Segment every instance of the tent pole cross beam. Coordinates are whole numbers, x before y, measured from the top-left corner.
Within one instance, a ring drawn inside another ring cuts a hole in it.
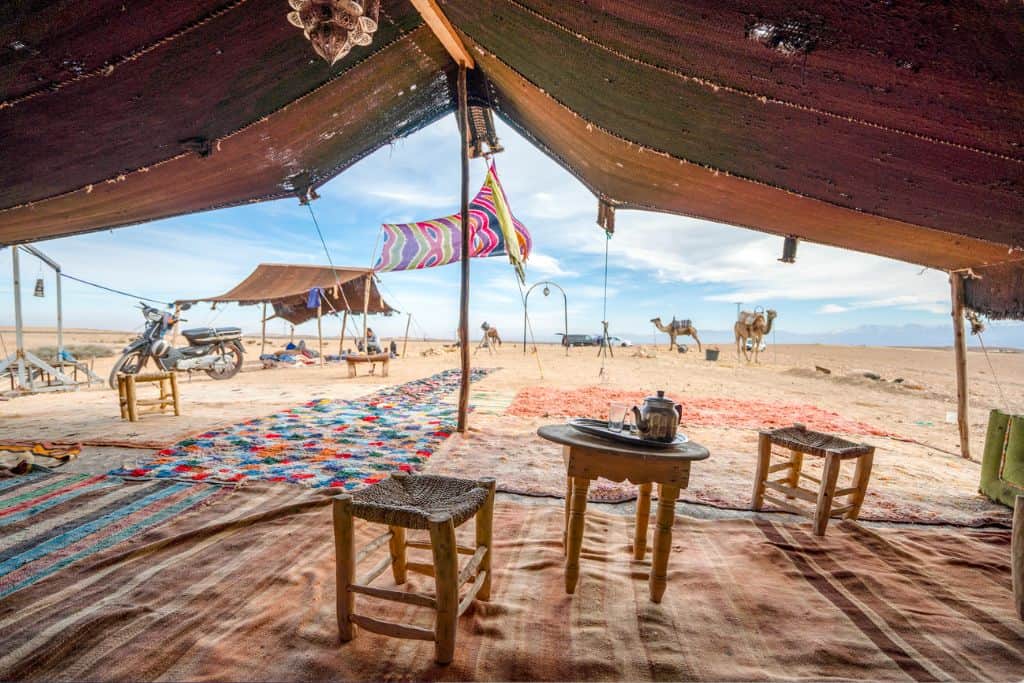
[[[423,18],[425,22],[455,62],[462,68],[471,69],[475,67],[475,62],[456,31],[442,11],[435,0],[411,0],[411,3]]]
[[[467,428],[468,407],[470,383],[470,356],[468,323],[469,309],[470,253],[469,188],[469,150],[467,140],[467,132],[469,128],[468,117],[467,68],[465,64],[460,64],[458,76],[458,126],[460,137],[461,177],[461,202],[460,206],[461,228],[461,260],[460,317],[459,328],[461,363],[461,373],[458,408],[457,432],[464,433]]]
[[[957,417],[962,458],[970,459],[970,447],[967,372],[966,344],[964,330],[964,288],[963,284],[964,274],[959,271],[954,271],[950,273],[952,309],[951,314],[953,323],[957,397]]]

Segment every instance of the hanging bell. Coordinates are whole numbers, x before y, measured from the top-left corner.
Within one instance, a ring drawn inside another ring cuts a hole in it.
[[[44,289],[44,279],[40,277],[36,279],[34,291],[34,297],[44,298],[45,294]]]

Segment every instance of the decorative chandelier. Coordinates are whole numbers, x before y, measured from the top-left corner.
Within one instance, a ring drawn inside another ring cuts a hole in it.
[[[303,30],[304,35],[311,43],[315,52],[331,65],[346,56],[354,46],[367,46],[371,44],[373,34],[377,31],[380,0],[288,0],[292,10],[287,16],[289,23]]]

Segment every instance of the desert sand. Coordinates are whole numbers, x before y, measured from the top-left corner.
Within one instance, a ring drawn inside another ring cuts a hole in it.
[[[977,493],[978,467],[989,409],[995,407],[1017,411],[1024,386],[1024,353],[969,352],[970,422],[974,462],[961,459],[956,425],[949,415],[956,410],[952,350],[945,349],[815,346],[780,346],[763,352],[759,366],[737,361],[734,347],[722,346],[718,362],[708,362],[702,354],[668,352],[665,344],[613,349],[616,357],[601,361],[595,348],[564,349],[555,345],[538,345],[537,352],[509,342],[494,352],[474,350],[474,366],[501,368],[473,387],[477,395],[504,397],[505,404],[526,387],[619,389],[652,392],[662,388],[680,400],[764,401],[774,405],[810,405],[872,428],[846,435],[878,447],[873,485],[898,499],[904,490],[923,499],[933,495],[1001,516],[997,505],[990,510]],[[258,363],[259,339],[246,338],[247,361],[242,373],[228,381],[214,381],[202,374],[181,378],[183,416],[151,415],[136,423],[120,420],[115,393],[105,387],[0,400],[0,442],[45,441],[85,444],[81,457],[70,468],[100,472],[189,436],[226,424],[266,414],[316,398],[354,399],[382,386],[404,382],[458,366],[458,352],[444,349],[444,342],[410,341],[405,357],[392,361],[390,377],[370,376],[361,367],[359,377],[349,380],[344,364],[264,369]],[[558,420],[554,417],[513,418],[500,409],[473,413],[467,437],[453,436],[448,451],[435,454],[436,471],[480,474],[479,467],[507,468],[547,470],[541,493],[560,490],[557,447],[538,455],[525,447],[535,425]],[[736,503],[748,497],[752,481],[756,428],[706,425],[689,427],[688,433],[713,451],[704,471],[715,482],[707,496]],[[515,452],[500,455],[474,456],[475,437],[483,448],[489,433],[511,428],[523,430],[524,460],[517,463]],[[118,350],[131,334],[73,329],[65,333],[65,344],[102,344]],[[27,348],[54,344],[52,331],[34,330],[25,335]],[[94,360],[94,371],[105,377],[116,356]],[[702,487],[700,468],[695,469],[690,489]],[[337,351],[337,339],[326,341],[328,352]],[[273,337],[270,347],[280,347],[286,340]],[[880,380],[864,377],[865,372],[877,374]],[[3,332],[9,346],[14,335]]]

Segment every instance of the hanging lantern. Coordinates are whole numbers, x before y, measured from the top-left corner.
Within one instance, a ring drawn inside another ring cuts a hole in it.
[[[34,291],[34,297],[44,298],[45,294],[44,289],[44,281],[42,277],[36,279]]]
[[[301,30],[318,55],[332,65],[347,55],[354,46],[367,46],[371,44],[373,35],[378,29],[379,0],[288,0],[292,11],[286,16],[289,22]]]
[[[784,238],[783,255],[778,261],[791,264],[795,262],[798,242],[798,238],[794,236],[788,236]]]

